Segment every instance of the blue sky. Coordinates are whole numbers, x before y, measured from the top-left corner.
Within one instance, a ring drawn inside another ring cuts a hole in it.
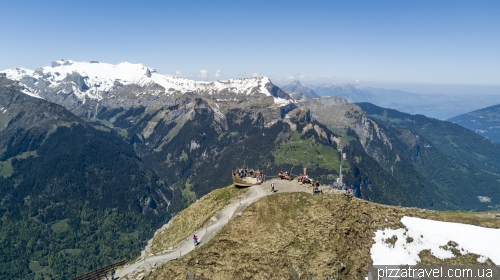
[[[80,61],[96,60],[115,64],[124,61],[143,64],[165,74],[179,73],[187,78],[200,79],[200,70],[207,70],[206,79],[215,79],[217,70],[220,74],[219,79],[262,75],[270,77],[276,84],[283,84],[292,79],[299,79],[307,84],[320,82],[357,83],[364,85],[391,85],[408,90],[405,86],[438,85],[491,85],[495,88],[500,85],[500,1],[259,1],[3,1],[0,13],[0,69],[4,69],[23,66],[32,69],[48,65],[54,60],[69,59]]]

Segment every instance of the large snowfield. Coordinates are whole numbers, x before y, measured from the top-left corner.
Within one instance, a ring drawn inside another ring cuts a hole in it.
[[[76,62],[71,60],[65,61],[54,61],[52,66],[48,66],[33,70],[23,68],[7,69],[0,72],[5,74],[9,79],[20,81],[24,78],[28,78],[36,82],[43,81],[44,87],[55,88],[68,84],[78,99],[83,100],[87,98],[99,100],[103,99],[106,92],[112,91],[117,82],[121,85],[136,85],[143,87],[154,85],[160,85],[165,90],[156,91],[157,95],[168,95],[176,91],[215,94],[225,91],[229,91],[237,95],[246,95],[261,94],[272,96],[268,86],[273,85],[268,77],[256,77],[209,81],[196,81],[174,76],[158,74],[155,69],[146,67],[141,64],[135,64],[124,62],[114,65],[106,63],[92,62]],[[74,74],[78,74],[89,88],[83,91],[77,87],[72,79],[67,78]],[[23,92],[31,96],[40,97],[38,89],[25,84],[26,88]],[[291,102],[282,98],[274,97],[276,104],[285,105]],[[67,89],[65,89],[56,93],[66,93]]]
[[[448,243],[453,244],[463,254],[471,253],[479,255],[478,261],[484,263],[488,258],[498,265],[500,264],[500,229],[494,229],[464,224],[436,221],[405,216],[401,220],[405,227],[396,230],[388,229],[375,231],[374,243],[371,249],[371,257],[374,265],[415,265],[420,262],[419,253],[424,250],[430,250],[431,254],[440,259],[454,258],[454,256]],[[394,245],[386,241],[386,240],[394,236],[398,237]]]

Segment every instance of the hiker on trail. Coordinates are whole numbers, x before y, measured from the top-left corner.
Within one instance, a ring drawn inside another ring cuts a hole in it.
[[[271,184],[271,190],[274,194],[275,190],[275,185],[274,180]]]
[[[198,243],[198,237],[195,235],[193,235],[193,241],[196,246]]]
[[[319,189],[320,184],[321,183],[317,182],[315,184],[315,193],[321,193],[322,195],[323,191]]]

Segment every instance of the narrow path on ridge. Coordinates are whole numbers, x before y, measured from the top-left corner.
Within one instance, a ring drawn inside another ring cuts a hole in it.
[[[271,183],[275,182],[275,189],[276,193],[287,192],[307,192],[312,193],[312,189],[311,185],[303,185],[295,181],[288,181],[277,179],[266,180],[262,185],[251,186],[245,195],[239,202],[228,204],[214,215],[218,219],[206,227],[202,227],[189,235],[197,235],[201,243],[198,247],[206,243],[237,214],[241,212],[252,203],[268,195],[272,195],[271,190]],[[137,279],[137,275],[149,271],[158,265],[183,256],[195,249],[193,241],[189,238],[186,240],[182,241],[173,248],[177,249],[161,254],[148,256],[134,263],[126,265],[118,270],[115,275],[121,279]],[[321,188],[332,193],[338,191],[325,187]]]

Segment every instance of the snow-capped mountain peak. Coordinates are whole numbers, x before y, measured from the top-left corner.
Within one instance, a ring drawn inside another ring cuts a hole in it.
[[[45,66],[34,71],[22,68],[9,69],[0,72],[5,73],[8,78],[19,81],[31,95],[39,96],[45,98],[51,94],[60,94],[67,95],[74,94],[77,99],[84,102],[86,98],[98,101],[107,98],[118,98],[122,96],[132,97],[151,96],[166,96],[178,93],[192,92],[196,94],[205,95],[233,94],[238,95],[259,95],[274,96],[276,103],[285,103],[289,98],[287,94],[276,90],[269,78],[265,77],[257,77],[238,79],[232,79],[224,81],[196,81],[174,76],[159,74],[155,69],[139,64],[124,62],[115,65],[96,61],[88,62],[78,62],[70,60],[53,61],[52,66]]]

